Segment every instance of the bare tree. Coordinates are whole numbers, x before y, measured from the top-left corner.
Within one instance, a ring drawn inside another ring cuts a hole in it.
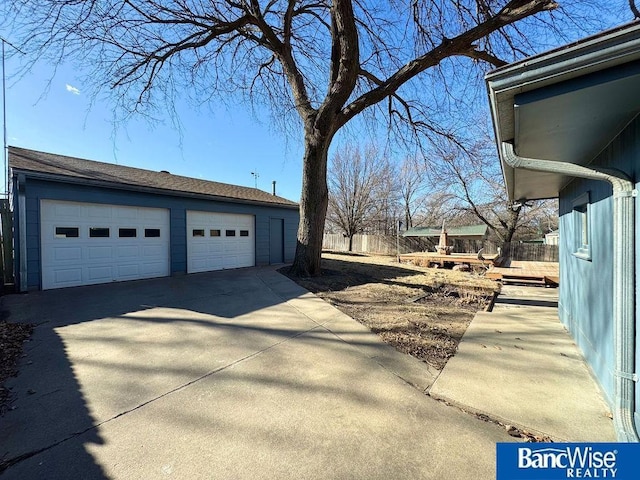
[[[396,166],[389,160],[385,174],[381,180],[381,186],[378,190],[375,201],[377,206],[374,216],[370,220],[365,227],[366,233],[386,235],[390,234],[395,235],[398,227],[398,221],[401,209],[399,199],[400,184],[398,178]]]
[[[390,128],[408,126],[414,142],[439,136],[453,137],[440,113],[452,92],[464,93],[473,80],[478,62],[498,67],[539,45],[550,45],[550,37],[591,25],[587,20],[598,21],[597,12],[585,9],[585,1],[565,0],[564,10],[553,0],[425,0],[380,2],[376,0],[123,0],[14,0],[0,3],[0,17],[4,29],[35,62],[38,58],[56,64],[74,57],[97,87],[115,92],[121,108],[127,113],[154,113],[153,108],[173,102],[180,92],[189,91],[201,102],[214,97],[245,99],[272,106],[277,117],[294,112],[303,134],[304,150],[298,243],[292,271],[301,275],[319,274],[323,231],[328,202],[327,173],[327,152],[336,133],[364,112],[386,116]],[[583,21],[581,11],[591,16]]]
[[[460,218],[455,196],[444,189],[431,188],[422,196],[420,210],[414,214],[414,226],[421,226],[434,227],[441,226],[444,222],[448,225],[455,224],[456,219]]]
[[[379,199],[387,198],[388,193],[386,181],[391,176],[389,162],[374,146],[367,146],[363,155],[358,147],[346,146],[338,151],[332,159],[328,172],[329,191],[328,222],[338,228],[349,241],[348,251],[352,251],[353,236],[364,231],[366,227],[370,226],[383,206]]]
[[[516,233],[529,234],[538,230],[542,217],[548,222],[550,217],[557,213],[557,201],[508,202],[499,162],[496,157],[494,145],[485,129],[484,135],[479,135],[479,139],[468,149],[449,150],[433,163],[431,180],[435,184],[434,188],[449,193],[454,200],[453,208],[465,217],[469,214],[488,226],[492,234],[502,243],[510,243]]]
[[[407,229],[414,226],[414,217],[419,210],[423,207],[427,198],[421,194],[425,191],[427,178],[425,164],[415,157],[407,156],[398,168],[397,180],[401,203],[404,214],[404,224]]]

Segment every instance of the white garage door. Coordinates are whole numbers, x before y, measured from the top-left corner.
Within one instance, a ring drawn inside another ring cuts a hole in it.
[[[187,242],[188,262],[187,269],[188,273],[192,273],[233,268],[255,266],[255,258],[254,216],[248,215],[187,211]]]
[[[165,209],[41,200],[41,232],[42,288],[47,289],[165,276],[169,276],[169,211]]]

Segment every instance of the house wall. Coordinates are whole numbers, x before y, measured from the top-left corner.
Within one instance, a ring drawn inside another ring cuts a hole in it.
[[[560,193],[560,289],[559,312],[561,320],[573,335],[599,382],[607,398],[611,401],[614,395],[613,371],[615,371],[613,337],[613,213],[612,187],[606,182],[575,179]],[[636,183],[640,175],[640,122],[637,117],[597,158],[593,165],[617,169],[627,173]],[[573,207],[573,201],[585,193],[589,191],[590,201],[588,217],[589,225],[591,258],[587,260],[574,255],[576,239],[580,237]],[[636,207],[636,238],[640,233],[640,208]],[[640,353],[636,337],[636,371],[640,371]],[[636,323],[640,315],[640,303],[636,297]],[[636,269],[640,268],[640,256],[636,253]],[[640,389],[637,384],[636,398],[640,398]],[[636,292],[640,291],[636,274]],[[640,425],[636,406],[636,424]],[[635,330],[640,331],[640,322]]]
[[[40,200],[45,199],[146,207],[166,208],[170,210],[170,270],[172,275],[187,272],[186,210],[243,214],[251,214],[255,216],[255,257],[256,265],[269,265],[269,218],[284,218],[284,239],[285,263],[293,260],[296,247],[296,237],[299,220],[298,209],[223,202],[192,198],[104,188],[31,179],[27,178],[25,186],[26,202],[27,274],[27,285],[29,290],[41,289],[40,258]],[[16,247],[16,265],[19,266],[19,251]],[[19,283],[20,269],[16,266],[16,279]],[[22,235],[23,231],[16,230],[16,235]],[[16,208],[16,224],[19,215]]]

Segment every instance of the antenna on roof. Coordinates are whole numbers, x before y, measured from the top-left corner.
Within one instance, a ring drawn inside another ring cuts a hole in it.
[[[0,36],[0,41],[2,44],[2,97],[3,109],[3,155],[5,179],[5,193],[8,199],[10,182],[9,175],[8,155],[7,136],[6,107],[6,86],[5,63],[5,44],[7,44],[18,52],[24,54],[21,50]]]
[[[254,178],[255,187],[257,190],[257,182],[260,175],[259,174],[256,169],[256,171],[255,172],[251,172],[251,175],[255,177]]]

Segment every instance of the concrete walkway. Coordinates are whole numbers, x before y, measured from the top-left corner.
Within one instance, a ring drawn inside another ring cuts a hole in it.
[[[14,395],[13,409],[0,419],[0,456],[4,479],[145,479],[165,478],[188,479],[404,479],[494,479],[496,442],[514,441],[502,428],[446,405],[423,394],[435,377],[425,364],[391,349],[358,323],[267,267],[8,296],[0,299],[11,320],[37,323],[32,341],[27,344],[19,375],[9,383]]]
[[[552,288],[504,286],[492,312],[478,312],[459,345],[458,353],[448,363],[430,390],[431,395],[473,412],[485,414],[508,425],[513,425],[534,434],[551,437],[555,441],[616,441],[612,421],[608,416],[609,410],[576,345],[559,320],[557,312],[557,290]]]

